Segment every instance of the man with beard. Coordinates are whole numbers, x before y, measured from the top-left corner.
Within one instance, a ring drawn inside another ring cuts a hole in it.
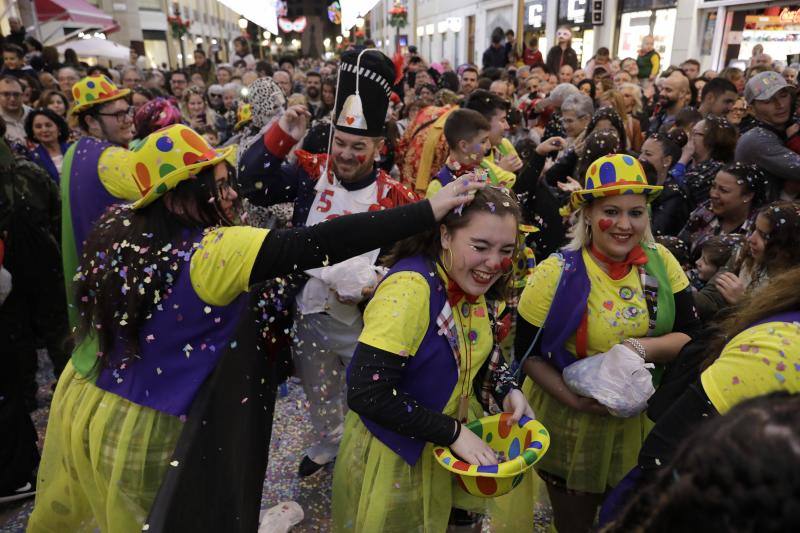
[[[305,93],[308,107],[312,117],[316,116],[321,103],[322,76],[317,72],[311,71],[306,74]]]
[[[290,106],[281,119],[266,131],[262,142],[257,142],[245,151],[239,163],[239,180],[243,189],[255,191],[245,196],[256,205],[267,206],[288,201],[294,203],[293,226],[309,226],[345,214],[385,209],[417,200],[416,195],[393,180],[375,164],[384,145],[385,122],[395,71],[392,61],[376,49],[343,53],[339,72],[336,105],[329,154],[314,154],[301,150],[296,150],[297,164],[283,164],[294,145],[305,135],[310,115],[304,106]],[[359,303],[369,297],[378,281],[375,264],[381,251],[373,251],[343,263],[307,271],[307,279],[297,291],[295,321],[294,356],[308,400],[316,441],[308,450],[300,465],[299,474],[304,477],[313,474],[334,460],[342,434],[345,408],[345,371],[363,325]]]
[[[668,76],[664,80],[661,86],[659,102],[650,125],[649,135],[660,131],[664,128],[668,129],[674,124],[678,112],[688,105],[691,97],[691,93],[689,79],[679,70],[675,70]]]

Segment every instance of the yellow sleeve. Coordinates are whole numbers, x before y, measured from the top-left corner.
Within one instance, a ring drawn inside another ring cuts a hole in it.
[[[502,148],[502,152],[507,155],[514,155],[518,157],[518,153],[515,148],[512,142],[508,138],[503,138],[501,142]]]
[[[437,178],[433,178],[429,183],[426,192],[425,199],[429,199],[436,195],[443,187],[441,183]]]
[[[481,165],[491,172],[498,180],[498,184],[507,188],[512,188],[516,180],[516,175],[512,172],[503,169],[493,161],[493,156],[487,156],[482,161]]]
[[[660,70],[660,55],[656,52],[651,55],[651,60],[652,68],[650,77],[655,78],[659,74]]]
[[[240,294],[248,290],[250,277],[255,261],[269,230],[245,226],[234,226],[214,229],[205,235],[200,246],[193,254],[190,264],[190,273],[192,285],[199,297],[206,303],[217,306],[227,305]]]
[[[562,267],[561,259],[552,255],[540,263],[534,270],[522,293],[518,307],[519,314],[529,323],[537,327],[542,327],[555,294]]]
[[[685,273],[676,258],[661,244],[656,244],[657,250],[665,265],[666,270],[670,283],[673,294],[677,293],[683,290],[689,285],[689,281]]]
[[[98,174],[101,182],[111,196],[130,202],[139,199],[141,195],[132,173],[132,166],[133,152],[120,147],[114,146],[103,151],[98,161]]]
[[[430,288],[428,282],[418,272],[397,272],[385,279],[379,286],[374,296],[365,309],[364,318],[364,327],[358,341],[375,348],[403,356],[415,355],[429,327],[430,303]]]
[[[723,414],[740,402],[744,400],[778,391],[786,391],[793,394],[800,393],[800,325],[783,322],[767,322],[747,329],[732,339],[725,347],[717,360],[712,363],[701,375],[702,386],[715,408]]]

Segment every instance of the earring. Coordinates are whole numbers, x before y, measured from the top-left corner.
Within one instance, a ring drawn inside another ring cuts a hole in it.
[[[453,254],[452,250],[448,248],[443,248],[443,256],[447,256],[442,258],[442,263],[446,271],[450,271],[452,269],[453,259]],[[449,257],[449,261],[445,260]]]

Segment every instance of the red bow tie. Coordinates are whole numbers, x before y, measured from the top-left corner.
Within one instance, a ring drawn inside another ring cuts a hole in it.
[[[479,297],[470,295],[464,292],[462,288],[453,280],[448,280],[447,295],[448,301],[452,307],[456,306],[459,301],[463,298],[469,303],[472,304],[476,303]]]
[[[603,254],[592,244],[591,253],[600,261],[606,264],[609,271],[609,275],[613,280],[617,280],[621,279],[627,275],[632,265],[641,265],[646,264],[648,260],[642,248],[638,245],[630,251],[625,260],[621,261],[614,261]]]
[[[473,172],[480,165],[468,165],[455,162],[452,161],[448,163],[448,167],[453,175],[456,177],[460,177],[468,173]]]

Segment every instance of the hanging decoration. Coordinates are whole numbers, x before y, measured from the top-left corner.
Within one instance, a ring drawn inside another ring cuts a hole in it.
[[[170,26],[172,37],[179,39],[188,33],[189,28],[192,22],[188,19],[182,19],[180,12],[180,8],[178,4],[174,2],[173,7],[173,11],[174,15],[166,17]]]
[[[395,0],[392,7],[389,11],[389,25],[399,30],[407,25],[408,10],[405,4],[402,0]]]
[[[301,16],[293,21],[285,17],[280,17],[278,20],[278,24],[281,30],[286,33],[295,32],[302,33],[306,27],[307,23],[307,19],[305,16]]]
[[[278,17],[286,17],[288,12],[286,2],[282,0],[277,0],[275,4],[276,13]]]
[[[341,24],[341,7],[338,1],[333,1],[328,7],[328,17],[331,22],[336,25]]]

